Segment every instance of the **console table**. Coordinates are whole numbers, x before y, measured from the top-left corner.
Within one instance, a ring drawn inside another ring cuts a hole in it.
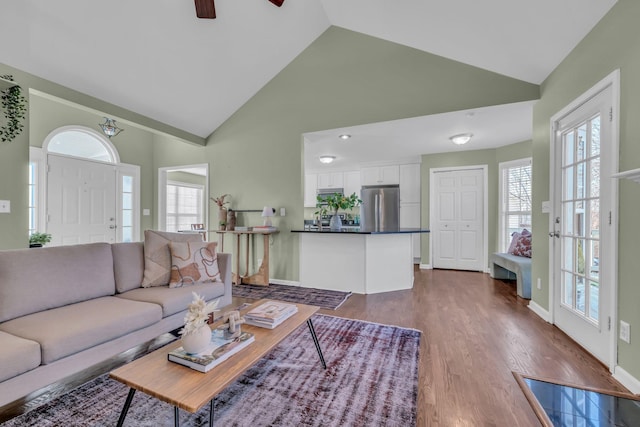
[[[251,284],[269,286],[269,236],[279,231],[254,229],[250,231],[244,231],[232,230],[234,231],[211,230],[220,235],[220,251],[224,252],[224,234],[230,234],[235,235],[236,245],[236,252],[235,273],[232,274],[232,281],[236,284]],[[249,275],[249,269],[250,249],[253,245],[253,237],[256,235],[262,235],[263,241],[263,257],[262,262],[255,274]],[[245,275],[240,275],[240,248],[242,236],[245,236],[246,247],[245,250]]]

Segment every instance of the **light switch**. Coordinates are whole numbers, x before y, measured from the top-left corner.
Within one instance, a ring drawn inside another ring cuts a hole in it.
[[[143,209],[143,216],[150,216],[150,209]]]
[[[549,201],[543,201],[542,204],[542,213],[550,213],[551,209],[551,202]]]
[[[10,201],[8,200],[0,200],[0,213],[10,213]]]
[[[286,213],[286,211],[284,207],[280,208],[280,216],[283,216],[284,217]]]

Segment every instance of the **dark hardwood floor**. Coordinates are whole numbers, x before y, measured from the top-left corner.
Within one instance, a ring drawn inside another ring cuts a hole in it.
[[[541,425],[511,372],[553,379],[564,382],[607,390],[626,392],[625,388],[613,379],[606,368],[558,329],[542,320],[527,308],[528,301],[516,297],[514,283],[491,279],[487,274],[469,272],[437,270],[416,270],[415,286],[412,290],[372,295],[353,295],[337,310],[320,310],[326,314],[423,330],[421,352],[418,405],[418,426],[534,426]],[[61,393],[130,359],[134,350],[119,360],[113,360],[43,391],[44,395],[30,397],[9,407],[0,408],[0,422]],[[233,307],[248,300],[234,298]]]

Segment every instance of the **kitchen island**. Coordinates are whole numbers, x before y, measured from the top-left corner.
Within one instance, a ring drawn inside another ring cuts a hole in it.
[[[319,230],[291,230],[300,234],[300,282],[303,287],[344,291],[365,294],[370,294],[408,289],[413,288],[413,272],[412,233],[429,233],[429,230],[414,228],[401,228],[393,231],[361,231],[352,229],[343,231]]]

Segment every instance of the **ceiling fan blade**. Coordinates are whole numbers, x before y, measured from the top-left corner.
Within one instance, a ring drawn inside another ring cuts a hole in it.
[[[214,0],[195,0],[196,14],[198,18],[215,19],[216,17]]]
[[[285,0],[268,0],[272,3],[278,7],[281,7]]]

